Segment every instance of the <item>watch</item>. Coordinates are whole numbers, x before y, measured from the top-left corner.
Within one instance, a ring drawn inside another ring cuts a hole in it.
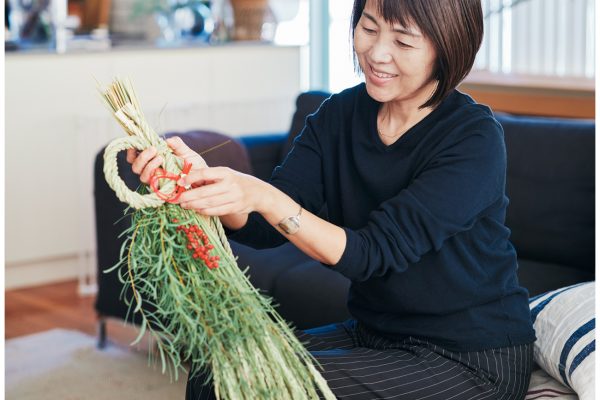
[[[296,233],[300,227],[300,216],[302,212],[302,208],[300,205],[300,209],[297,215],[288,217],[285,218],[278,223],[278,227],[284,232],[289,235]]]

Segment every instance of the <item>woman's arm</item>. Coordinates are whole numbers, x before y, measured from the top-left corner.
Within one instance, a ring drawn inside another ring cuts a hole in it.
[[[183,208],[193,209],[205,215],[219,216],[223,224],[230,229],[238,229],[244,226],[248,219],[248,213],[255,211],[261,214],[265,220],[301,250],[312,258],[325,264],[334,265],[339,261],[344,251],[346,243],[346,236],[343,229],[322,219],[304,208],[300,214],[300,229],[295,234],[287,234],[277,226],[285,218],[299,214],[300,206],[292,198],[270,184],[252,176],[240,173],[225,167],[197,169],[178,182],[181,185],[195,184],[200,186],[185,192],[181,195],[179,202]]]
[[[185,192],[179,200],[187,203],[188,208],[195,209],[205,214],[219,216],[223,225],[232,230],[239,230],[247,225],[250,212],[256,211],[263,214],[267,223],[275,227],[283,218],[297,214],[300,205],[275,187],[249,175],[242,174],[225,167],[208,168],[203,158],[189,148],[178,136],[166,140],[175,155],[192,163],[193,167],[188,179],[178,182],[184,186],[191,182],[194,189]],[[260,243],[259,247],[269,244],[276,245],[273,241],[277,230],[289,239],[310,256],[322,262],[331,264],[340,258],[346,240],[342,228],[336,228],[337,236],[328,234],[327,238],[336,238],[334,244],[320,238],[320,232],[330,232],[334,226],[316,217],[306,209],[302,211],[300,231],[293,235],[287,235],[279,229],[271,229],[262,221],[263,229],[254,229],[250,232],[244,232],[246,236],[251,235],[254,241]],[[154,170],[163,164],[163,158],[157,154],[156,148],[151,147],[138,154],[133,148],[127,151],[127,161],[132,164],[132,171],[140,176],[140,181],[147,184]],[[324,227],[312,228],[315,218]],[[316,231],[318,236],[307,232]],[[282,236],[280,241],[286,240]],[[336,251],[340,246],[341,250]]]

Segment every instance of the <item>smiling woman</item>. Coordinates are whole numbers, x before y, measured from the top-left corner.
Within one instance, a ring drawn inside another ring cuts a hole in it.
[[[296,333],[323,368],[322,374],[337,397],[349,399],[398,398],[523,400],[531,373],[533,332],[526,290],[518,284],[516,254],[504,222],[508,200],[505,194],[506,158],[502,129],[489,110],[455,88],[470,71],[483,36],[483,18],[480,0],[354,0],[352,26],[355,59],[366,81],[329,97],[310,117],[283,163],[275,169],[268,183],[226,168],[203,167],[185,148],[174,152],[196,166],[178,184],[193,186],[177,200],[183,208],[218,217],[230,231],[230,239],[258,248],[275,247],[289,241],[311,257],[350,279],[348,307],[353,320]],[[211,382],[203,377],[188,381],[187,399],[214,398]],[[135,172],[145,181],[156,164],[151,153],[130,154]]]
[[[483,22],[468,5],[453,7],[447,3],[435,3],[441,12],[437,14],[427,13],[427,5],[409,1],[402,7],[389,2],[365,2],[363,10],[360,2],[355,3],[352,21],[356,70],[365,74],[366,89],[370,96],[383,104],[378,117],[378,132],[385,144],[391,144],[417,122],[421,120],[466,77],[472,66],[483,36]],[[417,112],[405,119],[397,118],[402,113],[394,113],[393,108],[400,106],[404,109],[416,106]],[[448,35],[446,31],[457,33]]]
[[[589,118],[594,118],[594,0],[553,1],[541,0],[482,0],[485,34],[472,71],[459,88],[480,102],[491,106],[496,111],[518,114]],[[328,84],[321,86],[332,93],[359,82],[361,77],[353,73],[351,54],[345,40],[348,36],[348,26],[353,4],[343,0],[329,0],[329,48],[325,63],[328,67],[321,75],[320,70],[313,71],[317,76],[325,75],[322,79]]]

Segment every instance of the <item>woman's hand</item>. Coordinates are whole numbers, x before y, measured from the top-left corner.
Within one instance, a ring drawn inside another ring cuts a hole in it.
[[[255,177],[241,173],[226,167],[193,169],[186,177],[179,180],[178,185],[183,186],[191,184],[193,188],[182,193],[177,202],[184,208],[194,210],[202,214],[211,216],[246,215],[253,211],[261,212],[268,208],[269,194],[270,185]]]
[[[127,160],[132,166],[132,171],[136,174],[140,175],[140,180],[142,183],[149,184],[150,179],[155,170],[163,164],[164,160],[162,156],[158,155],[155,147],[150,147],[139,153],[134,149],[127,149]],[[201,156],[186,145],[180,137],[173,137],[166,140],[167,145],[171,148],[176,156],[192,164],[192,171],[207,167],[207,164]]]

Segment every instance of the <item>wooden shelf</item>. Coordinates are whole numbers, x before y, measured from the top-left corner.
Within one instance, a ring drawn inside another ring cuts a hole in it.
[[[458,88],[460,90],[470,95],[478,102],[489,106],[495,111],[514,114],[593,119],[595,115],[595,88],[593,79],[577,78],[562,78],[539,76],[530,76],[511,74],[496,74],[480,71],[473,71]]]

